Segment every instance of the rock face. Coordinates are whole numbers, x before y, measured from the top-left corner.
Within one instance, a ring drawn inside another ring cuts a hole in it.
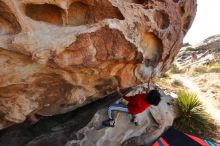
[[[102,121],[107,120],[107,107],[115,102],[119,98],[115,92],[108,95],[103,98],[91,103],[87,104],[87,105],[67,113],[59,115],[55,115],[51,117],[46,117],[35,124],[34,125],[30,125],[26,122],[18,126],[10,127],[2,132],[0,130],[0,146],[70,146],[117,146],[121,145],[126,146],[133,145],[149,145],[158,137],[170,126],[172,125],[173,121],[176,116],[173,105],[171,104],[173,97],[166,93],[162,90],[157,87],[162,95],[162,100],[158,106],[152,106],[143,112],[137,115],[139,126],[136,126],[130,122],[131,116],[127,114],[120,112],[114,112],[116,119],[116,128],[106,127],[100,128]],[[132,95],[139,93],[143,93],[146,87],[146,83],[144,86],[140,86],[133,88],[134,89],[127,94]],[[128,90],[123,93],[127,92]]]
[[[96,113],[90,122],[83,128],[76,132],[69,132],[72,134],[65,134],[65,130],[60,129],[52,133],[40,136],[27,143],[26,146],[42,146],[40,145],[67,146],[118,146],[122,145],[126,145],[126,140],[131,138],[135,140],[135,145],[149,145],[155,140],[170,126],[172,126],[175,117],[174,108],[166,104],[172,101],[172,97],[168,95],[163,97],[162,96],[162,101],[158,107],[152,107],[148,110],[147,110],[142,113],[137,115],[140,125],[136,126],[129,121],[131,117],[127,114],[121,113],[116,113],[115,116],[117,117],[116,124],[116,128],[108,128],[98,129],[102,121],[107,119],[106,115],[107,111],[103,109]],[[66,135],[73,135],[69,136]]]
[[[196,0],[124,0],[122,1],[116,0],[9,0],[0,0],[0,111],[0,129],[7,127],[13,124],[23,122],[29,114],[31,116],[35,114],[47,116],[65,112],[78,107],[95,100],[99,97],[115,90],[118,86],[122,88],[128,87],[149,81],[152,77],[169,68],[170,65],[182,44],[183,38],[187,31],[190,27],[195,15],[196,9]]]
[[[177,56],[177,59],[175,63],[180,67],[182,68],[187,67],[189,68],[202,66],[210,64],[212,62],[219,61],[220,57],[220,35],[214,35],[216,36],[212,36],[199,43],[194,46],[188,45],[190,46],[186,46],[180,49],[180,51]]]

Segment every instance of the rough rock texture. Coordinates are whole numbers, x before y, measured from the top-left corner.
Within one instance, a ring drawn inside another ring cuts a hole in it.
[[[0,129],[7,127],[15,123],[20,123],[24,121],[29,114],[31,118],[35,114],[47,116],[68,111],[95,100],[103,95],[116,89],[117,85],[122,88],[139,84],[148,81],[155,75],[169,68],[170,65],[181,46],[183,38],[190,26],[195,15],[196,7],[196,0],[125,0],[121,1],[117,0],[0,0],[0,106]]]
[[[176,59],[175,63],[181,68],[189,67],[197,67],[210,64],[212,62],[216,62],[220,60],[220,35],[214,35],[216,36],[212,36],[199,43],[194,46],[189,45],[184,47],[180,49],[180,51],[177,56]],[[196,54],[196,58],[193,62],[192,59],[192,54]]]
[[[70,112],[61,115],[57,115],[50,117],[42,119],[34,125],[29,125],[27,122],[18,126],[11,127],[7,129],[3,132],[0,131],[0,146],[61,146],[117,146],[122,145],[127,146],[133,141],[132,146],[137,145],[149,145],[158,137],[170,126],[171,126],[176,115],[174,111],[174,107],[170,104],[174,98],[163,91],[159,89],[163,97],[161,103],[156,107],[152,106],[148,109],[142,113],[137,115],[140,125],[135,127],[130,121],[131,117],[127,114],[115,112],[116,122],[116,128],[108,128],[108,127],[101,129],[100,128],[102,121],[107,119],[107,107],[118,99],[117,93],[112,93],[99,100],[82,107]],[[143,86],[138,86],[128,94],[131,95],[141,92],[144,90]]]
[[[128,139],[134,137],[138,136],[136,144],[141,145],[151,144],[155,140],[163,133],[165,129],[172,125],[174,118],[176,117],[173,106],[169,105],[172,101],[173,97],[169,95],[162,93],[163,97],[161,103],[156,107],[152,106],[147,110],[137,115],[138,120],[140,125],[135,127],[134,124],[130,123],[130,119],[131,119],[130,115],[122,113],[118,113],[115,115],[116,119],[116,128],[105,128],[97,131],[97,128],[103,120],[107,119],[106,114],[107,110],[104,110],[97,112],[89,124],[85,127],[81,129],[76,133],[77,135],[81,134],[83,137],[76,139],[72,140],[72,142],[76,142],[78,139],[78,145],[83,146],[119,146]],[[139,92],[143,93],[142,88],[137,89],[127,95],[134,95]],[[70,140],[65,146],[72,146]],[[141,134],[144,134],[143,139]]]
[[[40,136],[34,139],[26,145],[29,146],[53,145],[60,146],[64,145],[67,146],[117,146],[121,145],[126,142],[127,139],[131,138],[135,139],[136,145],[149,145],[154,141],[170,126],[172,126],[175,115],[173,107],[168,105],[167,103],[171,102],[172,98],[171,96],[164,96],[162,101],[158,107],[152,107],[148,110],[142,113],[137,115],[140,125],[136,126],[130,122],[131,117],[127,114],[121,113],[117,113],[115,116],[117,117],[116,124],[116,128],[105,128],[98,130],[97,129],[100,125],[102,121],[107,119],[106,115],[107,111],[106,110],[102,110],[96,113],[90,122],[83,128],[76,132],[71,133],[72,137],[68,136],[63,130],[59,129],[58,131],[45,135]],[[66,129],[69,127],[67,125]]]

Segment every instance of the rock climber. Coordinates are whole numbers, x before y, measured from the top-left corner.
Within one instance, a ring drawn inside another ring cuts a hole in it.
[[[143,112],[144,111],[152,105],[157,106],[159,103],[161,99],[161,96],[158,90],[150,90],[149,92],[145,93],[137,94],[133,96],[126,96],[121,93],[119,89],[117,91],[120,96],[127,101],[128,101],[128,103],[127,105],[121,102],[119,103],[112,104],[108,109],[108,115],[109,119],[103,122],[103,125],[109,127],[115,127],[115,120],[113,116],[113,111],[118,111],[128,113],[132,115],[131,122],[135,124],[137,126],[139,125],[136,115]]]

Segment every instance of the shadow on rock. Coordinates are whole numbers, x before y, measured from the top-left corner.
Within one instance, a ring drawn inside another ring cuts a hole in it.
[[[55,115],[50,117],[44,117],[39,120],[36,124],[32,125],[27,121],[21,124],[13,126],[9,128],[0,131],[0,146],[26,146],[24,145],[31,146],[64,146],[66,142],[75,138],[80,139],[80,135],[74,135],[70,133],[75,132],[86,126],[90,121],[94,115],[98,110],[106,107],[113,103],[120,98],[117,93],[114,92],[96,101],[77,109],[64,114]],[[128,88],[123,90],[122,89],[122,93],[128,93],[132,88]]]

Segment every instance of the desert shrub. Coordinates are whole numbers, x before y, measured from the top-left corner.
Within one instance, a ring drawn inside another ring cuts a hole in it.
[[[178,121],[181,127],[182,126],[193,127],[194,129],[195,125],[197,127],[203,127],[203,128],[207,126],[206,122],[207,124],[208,117],[204,110],[202,103],[199,99],[198,99],[196,94],[189,91],[182,90],[177,93],[178,97],[175,103],[178,112],[180,116],[178,117]]]
[[[163,73],[160,75],[160,78],[169,78],[170,76],[171,75],[167,72]]]
[[[197,67],[193,69],[194,72],[201,73],[206,73],[207,71],[207,67],[205,66],[199,66],[201,67]]]
[[[216,60],[211,62],[206,66],[211,67],[220,67],[220,60]]]
[[[183,87],[184,86],[182,81],[175,79],[172,84],[174,86],[178,86]]]
[[[170,73],[176,74],[183,73],[187,70],[181,69],[175,64],[172,64],[172,65],[169,71],[170,71]]]
[[[192,45],[188,42],[187,43],[183,43],[183,47],[190,46]]]
[[[207,71],[209,72],[216,73],[220,73],[220,67],[218,68],[211,68]]]
[[[206,65],[197,67],[192,70],[196,73],[208,73],[212,72],[219,73],[220,71],[220,61],[216,61],[212,62]]]
[[[207,68],[208,72],[213,72],[220,73],[220,60],[215,60],[217,61],[212,62],[207,65]]]
[[[174,104],[176,108],[178,113],[178,117],[177,117],[174,122],[174,126],[177,130],[178,129],[183,132],[199,136],[203,138],[211,139],[215,139],[213,138],[218,137],[218,128],[213,122],[210,117],[205,111],[204,107],[202,103],[198,98],[196,94],[192,92],[183,90],[181,90],[177,93],[178,97],[174,102]]]
[[[186,51],[197,51],[198,49],[199,48],[188,47],[187,46]]]

